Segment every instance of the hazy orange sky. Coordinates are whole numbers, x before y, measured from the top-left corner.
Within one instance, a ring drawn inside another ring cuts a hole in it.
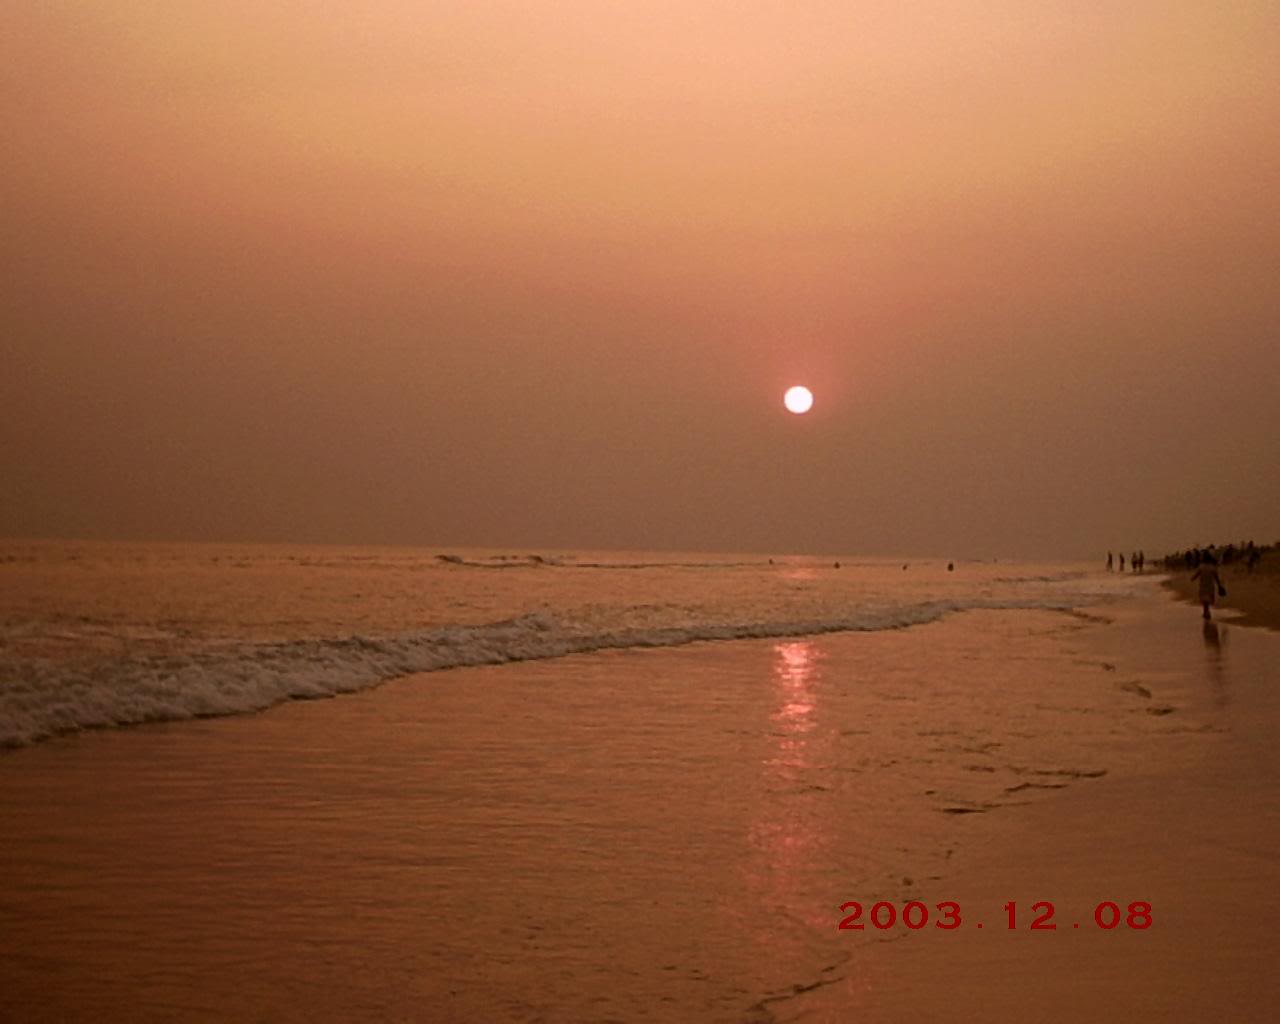
[[[20,535],[931,554],[961,557],[1076,555],[1280,534],[1280,5],[1273,2],[610,2],[606,0],[328,3],[287,0],[16,2],[0,9],[5,155],[1,164],[0,534]],[[812,386],[818,402],[808,417],[788,416],[780,396],[794,382]]]

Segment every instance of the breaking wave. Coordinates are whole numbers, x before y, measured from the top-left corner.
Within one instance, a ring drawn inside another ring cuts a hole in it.
[[[460,567],[489,569],[542,567],[584,569],[632,570],[643,569],[718,569],[751,567],[758,568],[774,563],[759,560],[753,561],[672,561],[668,560],[627,562],[621,561],[583,561],[572,556],[560,555],[556,556],[535,554],[517,555],[495,555],[482,558],[468,557],[450,553],[442,553],[435,556],[437,563]]]
[[[287,700],[323,698],[361,690],[404,675],[463,667],[552,658],[611,649],[679,646],[695,642],[896,629],[927,623],[953,612],[971,609],[1037,608],[1071,612],[1070,602],[1040,600],[1011,601],[935,601],[916,605],[862,609],[847,617],[814,620],[686,623],[676,626],[603,629],[571,624],[542,612],[482,625],[433,628],[380,638],[358,636],[235,646],[183,654],[135,656],[88,664],[62,661],[29,662],[0,668],[0,747],[21,747],[58,734],[87,729],[255,712]]]

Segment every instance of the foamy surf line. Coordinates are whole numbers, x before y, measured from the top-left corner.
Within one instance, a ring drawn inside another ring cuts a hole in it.
[[[482,559],[468,558],[454,554],[437,554],[434,559],[442,565],[463,568],[491,569],[538,568],[629,570],[656,569],[664,570],[677,569],[720,569],[777,567],[786,563],[751,561],[645,561],[641,562],[597,561],[582,561],[573,556],[547,556],[535,554],[521,555],[498,555]]]
[[[0,748],[18,748],[58,735],[83,730],[252,713],[289,700],[316,699],[360,691],[406,675],[473,666],[548,659],[613,649],[672,647],[696,642],[770,638],[895,629],[925,624],[957,611],[1042,609],[1079,614],[1070,602],[976,600],[968,602],[938,601],[903,607],[867,609],[850,618],[777,622],[711,623],[644,629],[632,628],[595,632],[576,630],[540,613],[485,625],[436,628],[385,638],[354,637],[266,644],[179,656],[134,657],[84,666],[46,662],[7,667],[0,688]]]

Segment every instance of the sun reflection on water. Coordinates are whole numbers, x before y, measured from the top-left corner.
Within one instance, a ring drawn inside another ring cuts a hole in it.
[[[761,760],[762,782],[759,807],[749,830],[752,854],[748,862],[748,884],[774,928],[766,938],[777,956],[802,954],[823,922],[809,919],[819,904],[814,888],[830,869],[829,792],[830,787],[828,733],[821,725],[821,647],[812,640],[803,639],[780,642],[773,646],[770,703]],[[788,935],[776,925],[782,919],[805,923],[800,932]]]
[[[774,677],[778,688],[777,706],[771,717],[778,728],[775,755],[767,761],[781,781],[795,782],[799,774],[810,767],[807,737],[816,727],[817,702],[814,690],[818,675],[817,657],[811,641],[801,640],[775,644]]]

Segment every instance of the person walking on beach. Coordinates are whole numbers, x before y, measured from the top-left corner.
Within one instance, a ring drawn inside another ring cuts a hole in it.
[[[1107,571],[1109,572],[1113,571],[1113,555],[1111,551],[1108,551],[1107,555],[1106,564]]]
[[[1207,620],[1211,619],[1210,609],[1218,595],[1225,596],[1226,592],[1219,575],[1215,559],[1212,554],[1206,553],[1201,563],[1192,576],[1192,580],[1199,580],[1198,595],[1203,607],[1203,618]]]
[[[1118,557],[1119,566],[1119,570],[1122,574],[1125,570],[1125,557],[1123,553],[1120,553]]]

